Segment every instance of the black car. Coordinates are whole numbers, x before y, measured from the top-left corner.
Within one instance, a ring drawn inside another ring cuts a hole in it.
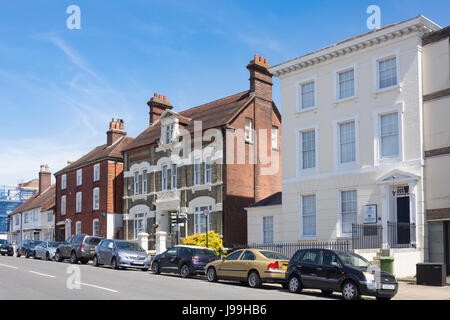
[[[286,273],[286,279],[290,291],[296,293],[301,292],[303,288],[320,289],[324,295],[329,296],[335,291],[342,291],[343,298],[347,300],[352,300],[359,299],[361,295],[374,296],[378,299],[391,299],[397,292],[398,288],[398,284],[394,276],[388,273],[379,271],[365,259],[357,254],[341,251],[335,251],[324,249],[303,249],[296,252],[289,262],[288,269]]]
[[[16,250],[16,257],[20,258],[22,255],[26,257],[27,258],[31,257],[33,254],[34,248],[42,242],[43,241],[33,240],[23,240],[19,245]]]
[[[196,246],[186,246],[180,245],[178,246],[174,246],[163,253],[155,256],[152,262],[152,271],[154,274],[165,273],[178,273],[184,278],[186,278],[196,274],[204,274],[205,267],[208,263],[220,259],[212,249]]]
[[[4,255],[13,256],[14,252],[12,245],[11,245],[6,241],[8,240],[0,239],[0,254],[4,256]]]
[[[70,259],[70,263],[76,264],[80,261],[83,265],[93,259],[96,247],[103,238],[94,236],[90,236],[83,234],[80,235],[76,235],[69,238],[63,243],[58,246],[55,253],[55,261],[61,262],[65,259]]]

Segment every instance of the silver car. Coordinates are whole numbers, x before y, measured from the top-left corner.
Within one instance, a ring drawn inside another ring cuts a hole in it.
[[[53,260],[55,256],[56,249],[59,245],[61,243],[54,242],[50,242],[44,241],[35,247],[33,251],[33,257],[38,259]]]
[[[111,265],[113,269],[126,268],[137,268],[146,271],[149,269],[151,262],[151,258],[143,248],[138,244],[134,242],[121,240],[103,239],[97,246],[95,250],[93,261],[93,266],[106,265]]]

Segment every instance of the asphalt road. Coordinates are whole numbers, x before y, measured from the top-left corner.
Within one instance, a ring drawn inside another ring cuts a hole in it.
[[[106,267],[95,267],[90,264],[86,265],[73,265],[67,262],[61,263],[14,257],[0,256],[0,300],[9,299],[68,299],[75,300],[79,299],[94,300],[128,299],[189,300],[310,300],[326,299],[317,291],[310,291],[300,294],[294,294],[282,289],[280,285],[265,285],[260,289],[252,289],[245,285],[228,282],[209,283],[202,277],[185,279],[175,275],[156,275],[138,270],[116,270]],[[335,299],[341,298],[336,294]]]

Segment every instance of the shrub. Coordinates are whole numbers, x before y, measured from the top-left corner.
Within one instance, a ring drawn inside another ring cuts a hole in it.
[[[220,255],[220,251],[223,247],[223,243],[221,238],[217,233],[213,231],[209,231],[208,234],[208,247],[216,252],[216,254]],[[206,247],[206,233],[202,233],[204,234],[197,234],[187,237],[186,238],[182,240],[182,244],[187,245],[194,245],[199,246]]]

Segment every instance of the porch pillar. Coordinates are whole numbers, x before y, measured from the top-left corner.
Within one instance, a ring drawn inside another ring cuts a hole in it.
[[[411,244],[413,244],[417,245],[417,240],[419,239],[418,234],[417,220],[416,217],[417,213],[416,198],[416,191],[417,181],[410,181],[409,183],[408,181],[409,193],[410,217],[410,224],[415,224],[415,228],[410,228],[410,234]]]
[[[389,208],[389,186],[385,184],[380,185],[381,191],[381,211],[382,233],[382,248],[384,249],[388,249],[389,247],[388,236],[388,230]]]
[[[165,251],[166,251],[166,241],[167,233],[163,231],[157,231],[156,234],[156,245],[155,243],[156,254],[159,254]]]
[[[148,252],[148,240],[149,234],[144,232],[139,232],[137,236],[138,238],[138,242],[145,251]]]

